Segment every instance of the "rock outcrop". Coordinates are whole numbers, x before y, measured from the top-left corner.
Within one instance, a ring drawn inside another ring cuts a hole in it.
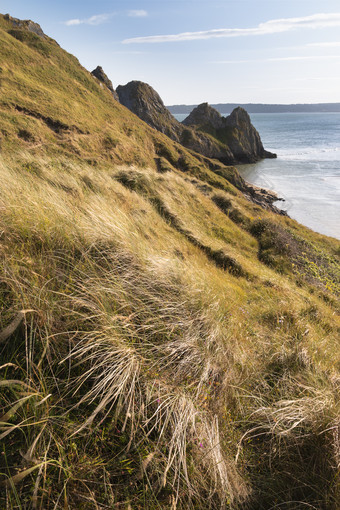
[[[213,108],[207,103],[203,103],[193,109],[189,116],[184,119],[182,123],[183,125],[190,126],[198,127],[202,128],[211,126],[215,129],[220,129],[224,127],[224,120],[225,120],[217,110]]]
[[[216,110],[206,103],[202,104],[195,108],[183,123],[177,121],[165,106],[158,93],[149,85],[140,81],[133,81],[123,86],[118,86],[116,90],[120,102],[144,121],[151,126],[187,148],[195,151],[209,158],[219,159],[223,164],[229,165],[237,163],[252,163],[264,158],[277,156],[266,151],[263,147],[259,134],[251,123],[250,118],[246,111],[240,108],[235,109],[229,117],[225,118]]]
[[[21,20],[13,17],[8,14],[6,14],[2,17],[6,20],[12,23],[13,27],[13,28],[24,29],[29,31],[39,36],[40,37],[45,38],[47,37],[44,33],[39,24],[34,22],[31,20]]]
[[[278,155],[265,150],[258,132],[252,124],[249,114],[242,108],[238,106],[225,120],[225,127],[230,132],[232,139],[229,145],[233,153],[237,159],[246,159],[248,161],[252,160],[256,161],[260,159],[269,158],[276,158]]]
[[[148,84],[140,81],[132,81],[123,86],[119,85],[117,88],[117,92],[120,102],[144,121],[152,127],[166,134],[172,138],[177,135],[177,121],[166,108],[158,93]]]
[[[119,98],[117,93],[113,87],[111,80],[108,77],[101,66],[97,66],[97,68],[92,71],[91,74],[95,77],[109,89],[113,96],[115,100],[119,101]]]
[[[228,117],[224,117],[215,109],[206,103],[202,103],[201,105],[197,106],[183,122],[184,125],[192,127],[201,132],[209,134],[222,143],[227,145],[231,151],[235,160],[242,163],[253,163],[264,158],[275,158],[276,154],[268,152],[264,148],[259,134],[253,125],[247,112],[241,107],[236,108]]]
[[[151,126],[187,148],[195,151],[207,157],[218,159],[225,164],[231,164],[235,163],[234,157],[229,149],[218,141],[206,134],[190,127],[185,126],[176,120],[165,106],[158,93],[149,85],[140,81],[132,81],[123,86],[119,85],[116,90],[120,102],[144,121]]]

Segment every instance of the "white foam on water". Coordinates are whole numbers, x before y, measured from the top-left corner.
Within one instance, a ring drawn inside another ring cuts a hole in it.
[[[286,202],[276,202],[277,207],[287,210],[291,217],[318,232],[340,238],[340,113],[294,114],[284,114],[251,114],[252,121],[260,135],[264,146],[268,151],[276,153],[279,158],[264,160],[254,165],[243,165],[238,167],[243,177],[253,184],[276,191]],[[183,115],[179,120],[183,120],[187,115]]]
[[[267,150],[277,153],[278,158],[274,160],[264,160],[254,165],[244,165],[240,167],[240,172],[245,179],[254,184],[275,190],[280,197],[284,198],[285,202],[275,204],[281,208],[287,210],[289,215],[293,218],[318,232],[340,239],[340,115],[330,114],[319,114],[315,117],[296,114],[290,116],[281,114],[253,116],[264,145]]]
[[[340,158],[340,147],[335,147],[313,148],[303,147],[305,148],[299,148],[295,150],[291,149],[283,150],[285,149],[278,149],[276,153],[277,153],[278,157],[284,160],[291,161],[338,161]]]

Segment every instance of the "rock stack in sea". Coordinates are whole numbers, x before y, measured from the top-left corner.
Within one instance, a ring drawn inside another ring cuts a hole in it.
[[[276,158],[276,155],[264,149],[259,133],[252,124],[248,113],[241,107],[236,108],[228,117],[224,117],[215,109],[207,103],[202,103],[193,110],[190,114],[183,122],[184,125],[192,127],[202,132],[208,133],[216,139],[228,146],[232,153],[236,161],[244,163],[253,163],[261,159],[268,158]]]

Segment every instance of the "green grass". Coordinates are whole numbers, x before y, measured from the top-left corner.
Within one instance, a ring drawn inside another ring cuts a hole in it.
[[[0,444],[0,507],[12,509],[210,509],[336,509],[340,497],[339,462],[339,322],[336,314],[339,271],[339,242],[315,233],[290,219],[270,213],[246,199],[234,185],[237,173],[188,151],[148,127],[113,100],[79,64],[52,41],[8,35],[9,24],[1,19],[2,90],[6,92],[0,107],[0,128],[2,134],[0,216]],[[13,108],[14,104],[35,112],[33,116]]]

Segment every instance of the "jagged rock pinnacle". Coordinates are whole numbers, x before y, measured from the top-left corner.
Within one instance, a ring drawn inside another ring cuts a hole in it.
[[[114,89],[111,81],[106,74],[101,66],[97,66],[97,68],[90,73],[94,76],[109,89],[113,96],[119,102],[119,98],[117,93]]]

